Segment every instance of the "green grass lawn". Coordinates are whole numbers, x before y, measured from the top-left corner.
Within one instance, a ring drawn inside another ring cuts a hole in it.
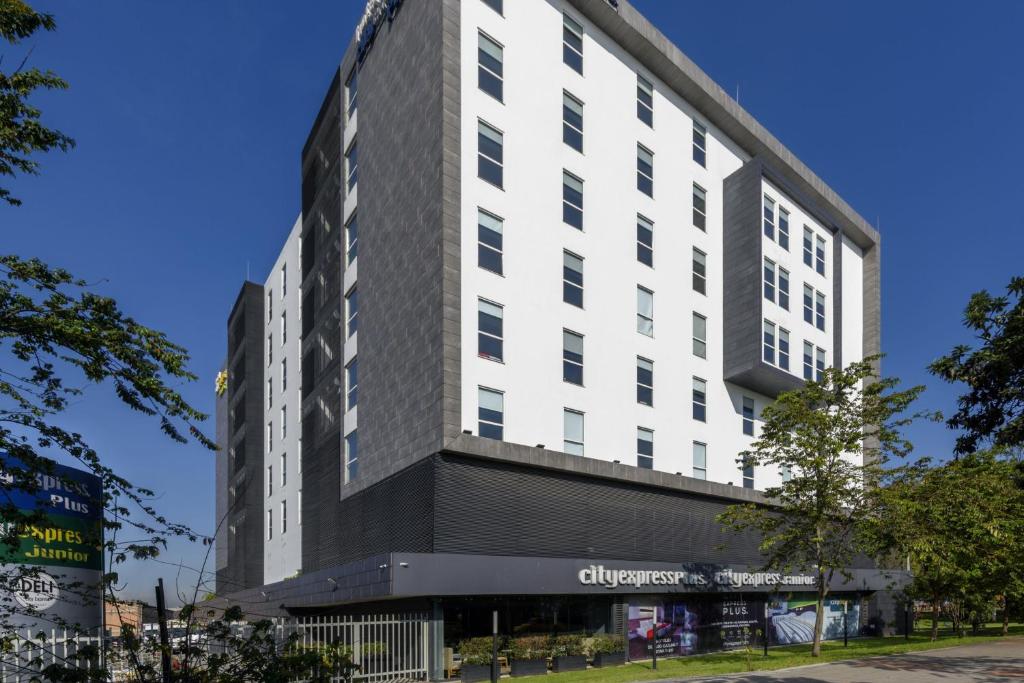
[[[831,661],[910,652],[981,642],[999,637],[1002,625],[990,624],[975,636],[955,637],[948,627],[940,631],[940,640],[931,643],[928,628],[919,628],[909,640],[902,637],[850,639],[848,647],[844,647],[842,641],[828,641],[823,643],[821,657],[811,658],[809,644],[770,648],[768,657],[764,657],[761,648],[751,652],[737,651],[658,660],[658,670],[653,670],[650,661],[632,663],[624,666],[514,679],[525,682],[557,679],[557,683],[627,683],[635,681],[702,676],[744,672],[752,670],[771,670]],[[1010,635],[1024,636],[1024,625],[1010,625]]]

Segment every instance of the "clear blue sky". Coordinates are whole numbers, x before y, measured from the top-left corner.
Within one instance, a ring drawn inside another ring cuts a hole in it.
[[[57,16],[58,32],[33,40],[32,64],[54,69],[72,83],[71,91],[38,98],[48,122],[78,139],[76,150],[44,158],[43,176],[7,183],[26,203],[20,210],[0,206],[1,251],[36,256],[91,280],[139,320],[163,330],[190,349],[200,382],[181,389],[196,406],[213,412],[213,378],[225,352],[225,317],[247,272],[261,282],[299,209],[299,159],[302,143],[364,4],[361,0],[285,3],[266,0],[216,0],[204,3],[48,2],[37,5]],[[924,371],[928,362],[966,338],[959,321],[970,291],[1002,288],[1012,274],[1024,274],[1024,218],[1020,206],[1024,129],[1022,3],[826,2],[813,1],[708,3],[636,0],[637,7],[731,94],[739,88],[740,103],[871,222],[879,222],[883,241],[883,344],[886,373],[929,386],[921,406],[950,411],[956,394]],[[159,508],[200,531],[213,532],[213,456],[197,446],[179,447],[162,438],[155,425],[120,408],[108,390],[96,388],[69,416],[77,427],[132,481],[160,492]],[[150,599],[156,575],[175,585],[174,568],[152,562],[124,570],[131,592]],[[945,456],[953,438],[940,426],[921,426],[911,432],[921,454]],[[203,548],[176,546],[162,559],[199,566]],[[5,61],[23,54],[4,47]]]

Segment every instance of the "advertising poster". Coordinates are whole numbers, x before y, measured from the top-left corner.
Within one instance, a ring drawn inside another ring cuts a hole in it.
[[[0,452],[0,476],[5,500],[23,512],[42,512],[42,519],[28,526],[19,527],[17,518],[0,520],[5,537],[12,532],[18,536],[17,547],[0,543],[0,561],[8,571],[23,567],[34,567],[36,571],[19,578],[20,588],[13,596],[23,611],[13,619],[17,629],[48,630],[61,627],[61,621],[92,631],[102,626],[102,598],[100,583],[103,564],[102,547],[102,488],[100,480],[90,473],[55,464],[52,475],[37,475],[38,491],[29,491],[12,487],[14,477],[7,469],[21,467],[20,462]]]
[[[631,659],[650,659],[656,646],[658,656],[676,656],[757,645],[761,641],[759,633],[762,628],[764,602],[741,599],[704,598],[696,597],[686,599],[655,601],[647,603],[631,602],[629,606],[628,625],[629,655]]]
[[[799,596],[798,599],[769,601],[769,627],[770,642],[774,644],[790,644],[812,642],[816,615],[816,599],[812,596]],[[822,632],[823,640],[843,638],[843,612],[845,599],[826,599],[824,606],[824,618]],[[860,605],[858,600],[850,599],[848,604],[847,625],[848,636],[853,637],[859,635]]]

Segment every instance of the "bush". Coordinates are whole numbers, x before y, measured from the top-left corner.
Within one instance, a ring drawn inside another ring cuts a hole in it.
[[[509,645],[513,659],[522,660],[526,660],[547,658],[551,654],[552,646],[551,638],[547,636],[520,636],[511,640]]]
[[[493,642],[490,636],[472,638],[461,641],[458,646],[458,651],[461,656],[463,664],[490,664],[492,661],[492,652]],[[505,648],[505,641],[500,635],[498,645],[499,651]]]
[[[592,637],[590,640],[587,654],[592,657],[598,654],[607,654],[621,652],[625,651],[624,639],[622,635],[610,634],[600,634]]]
[[[552,641],[552,656],[576,656],[585,654],[584,639],[582,635],[578,634],[562,634],[554,637]]]

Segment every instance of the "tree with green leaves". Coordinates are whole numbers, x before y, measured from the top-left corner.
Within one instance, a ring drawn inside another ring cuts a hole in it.
[[[827,368],[818,381],[809,381],[801,388],[780,394],[777,400],[763,409],[760,435],[739,458],[739,464],[787,474],[780,483],[764,490],[770,505],[748,504],[731,506],[718,518],[726,527],[739,532],[753,530],[760,533],[765,569],[777,571],[801,570],[814,572],[817,607],[812,656],[820,656],[824,602],[837,571],[842,574],[858,555],[874,549],[868,529],[876,513],[874,491],[889,474],[886,467],[891,458],[908,455],[912,447],[899,431],[913,419],[905,414],[923,387],[899,390],[897,380],[877,378],[874,368],[879,358],[872,357],[843,369]]]

